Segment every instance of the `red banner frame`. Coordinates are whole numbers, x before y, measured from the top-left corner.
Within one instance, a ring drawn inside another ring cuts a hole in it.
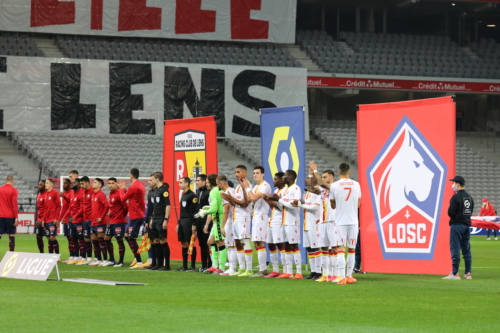
[[[449,198],[454,194],[448,180],[455,176],[455,104],[451,96],[431,99],[369,105],[360,105],[357,113],[359,164],[359,179],[363,195],[360,212],[363,270],[370,272],[415,274],[448,274],[451,268],[451,259],[449,247],[449,229],[447,211]],[[395,188],[401,188],[394,179],[413,185],[405,185],[405,190],[399,194]],[[410,237],[420,226],[423,234]],[[421,177],[418,169],[422,164],[426,177]],[[390,173],[402,176],[391,178]],[[410,164],[400,162],[409,160]],[[415,158],[416,164],[409,157]],[[390,195],[396,193],[393,199]]]
[[[167,239],[170,245],[171,253],[171,259],[176,260],[181,260],[182,256],[181,249],[175,229],[180,215],[180,200],[181,192],[178,185],[180,177],[188,177],[193,178],[196,172],[205,174],[218,173],[217,125],[214,117],[203,117],[164,121],[164,142],[163,167],[164,181],[170,185],[170,194],[171,210]],[[205,139],[203,145],[201,143],[201,138]],[[196,171],[192,170],[197,167]]]

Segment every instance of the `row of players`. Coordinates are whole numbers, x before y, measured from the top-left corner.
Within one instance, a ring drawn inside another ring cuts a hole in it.
[[[361,200],[360,184],[349,178],[350,172],[348,163],[342,163],[339,168],[340,180],[334,182],[334,171],[328,170],[319,175],[315,162],[310,161],[310,174],[306,181],[306,192],[302,195],[300,187],[296,184],[297,174],[292,170],[276,173],[274,177],[274,192],[264,178],[264,168],[260,166],[254,167],[253,174],[256,185],[252,187],[247,178],[247,168],[242,165],[236,167],[235,175],[240,183],[233,189],[224,175],[209,175],[208,180],[211,187],[210,198],[210,206],[203,207],[196,216],[211,215],[213,223],[209,244],[215,243],[218,251],[213,252],[213,267],[208,271],[216,274],[233,276],[268,277],[302,279],[302,261],[299,245],[301,241],[300,209],[303,209],[304,218],[302,243],[307,250],[312,273],[305,279],[315,279],[320,282],[331,281],[340,284],[348,284],[357,282],[352,276],[356,243],[359,229],[358,210]],[[252,240],[258,255],[259,271],[254,274],[252,267],[253,252],[250,241]],[[266,242],[269,248],[273,272],[268,273],[266,269],[267,265]],[[278,257],[279,250],[284,272],[279,272]],[[223,271],[227,257],[229,262],[229,270]],[[348,250],[347,261],[345,255],[346,246]],[[293,263],[296,269],[293,275]],[[238,263],[240,270],[235,270]]]
[[[300,187],[295,184],[296,174],[292,169],[274,176],[275,192],[271,194],[271,187],[264,179],[264,168],[254,167],[254,179],[257,184],[252,188],[246,177],[246,166],[238,166],[234,173],[240,183],[235,189],[231,188],[225,176],[209,175],[211,205],[199,211],[197,217],[210,214],[212,218],[206,220],[205,231],[214,223],[208,243],[212,246],[212,266],[208,271],[216,274],[244,276],[261,276],[298,279],[303,278],[300,252],[298,245],[300,241],[300,226],[299,209],[304,209],[304,225],[303,242],[308,252],[312,274],[306,278],[316,278],[320,281],[338,281],[342,283],[353,283],[352,272],[358,228],[357,209],[360,203],[359,183],[349,179],[349,164],[343,163],[340,168],[341,179],[334,183],[334,173],[328,170],[319,175],[314,162],[310,162],[310,175],[306,184],[307,190],[302,199]],[[92,185],[87,177],[78,178],[78,172],[74,170],[64,182],[64,192],[58,194],[53,188],[53,180],[39,183],[38,215],[36,231],[39,250],[43,252],[43,234],[49,238],[49,252],[59,252],[56,236],[58,224],[63,223],[64,234],[68,237],[70,255],[69,264],[86,265],[84,264],[122,267],[125,249],[123,239],[127,240],[135,258],[133,267],[143,267],[137,244],[139,229],[144,219],[144,186],[138,181],[139,171],[132,168],[130,177],[132,184],[128,190],[113,177],[108,180],[110,194],[109,202],[101,190],[105,183],[100,179],[95,179]],[[148,202],[149,207],[147,219],[148,233],[153,242],[153,269],[169,270],[170,251],[165,238],[170,211],[168,184],[162,183],[163,175],[159,172],[151,175]],[[197,231],[194,214],[198,197],[189,190],[190,178],[182,178],[179,185],[184,191],[181,201],[181,216],[176,229],[183,248],[183,267],[179,270],[187,270],[187,248],[191,234]],[[253,275],[251,237],[258,253],[259,272]],[[267,275],[265,246],[266,241],[269,246],[273,272]],[[120,260],[115,262],[111,239],[114,235],[119,246]],[[284,270],[283,274],[279,274],[278,249],[281,253]],[[347,273],[344,252],[348,242]],[[229,271],[222,271],[229,255]],[[292,274],[292,263],[296,264],[296,275]],[[130,217],[130,223],[124,222],[128,213]],[[92,261],[92,246],[96,255]],[[235,270],[237,258],[239,270]],[[61,208],[59,196],[63,198]]]

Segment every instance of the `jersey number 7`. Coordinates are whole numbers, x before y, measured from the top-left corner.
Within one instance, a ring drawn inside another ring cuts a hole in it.
[[[349,192],[345,200],[346,201],[348,201],[350,197],[352,189],[353,188],[344,188],[344,190],[347,190]]]

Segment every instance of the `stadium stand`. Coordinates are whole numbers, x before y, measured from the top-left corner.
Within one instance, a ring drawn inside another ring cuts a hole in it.
[[[36,190],[25,183],[23,179],[19,177],[17,173],[14,169],[10,167],[0,159],[0,180],[4,181],[8,175],[15,175],[15,188],[17,188],[19,192],[18,205],[19,203],[19,210],[22,211],[35,212],[36,194]]]
[[[468,53],[447,37],[437,36],[394,34],[342,32],[340,36],[341,42],[335,40],[324,31],[310,31],[298,30],[297,35],[297,42],[325,71],[334,73],[378,75],[444,77],[457,78],[475,78],[494,79],[500,77],[500,68],[497,60],[500,53],[500,46],[496,44],[494,40],[483,40],[477,45],[471,45],[472,52]],[[489,58],[492,54],[497,56]],[[480,55],[479,58],[474,52]]]
[[[265,43],[251,43],[251,44],[224,42],[189,41],[181,40],[132,38],[113,38],[109,39],[96,37],[72,36],[59,35],[57,39],[57,45],[70,58],[122,60],[171,62],[179,62],[236,65],[265,66],[294,67],[301,67],[287,49],[277,44]]]
[[[0,55],[21,56],[38,56],[43,57],[44,55],[42,51],[37,46],[34,39],[30,38],[27,34],[20,33],[16,33],[4,32],[0,31]]]

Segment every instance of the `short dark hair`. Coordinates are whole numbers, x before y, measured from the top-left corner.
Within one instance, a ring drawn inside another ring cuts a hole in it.
[[[80,182],[81,181],[80,178],[76,178],[75,181]]]
[[[284,174],[284,172],[278,172],[274,174],[276,175],[275,176],[282,178],[283,178]]]
[[[216,180],[218,176],[218,174],[209,174],[207,178],[211,186],[212,187],[216,187],[216,185],[217,187]]]
[[[207,179],[207,175],[205,174],[201,174],[197,176],[198,179],[199,177],[201,181],[206,181]]]
[[[226,176],[224,175],[220,175],[217,177],[217,181],[225,181],[227,182],[228,180]]]
[[[333,171],[329,169],[324,171],[323,172],[324,175],[326,173],[332,176],[336,176],[335,175],[334,171]]]
[[[90,182],[89,178],[86,176],[84,176],[80,178],[80,182]]]
[[[100,178],[95,178],[95,181],[98,181],[101,185],[101,189],[104,185],[104,183],[102,179]]]
[[[70,182],[70,179],[68,178],[64,178],[63,182],[66,183],[66,182]]]
[[[247,169],[248,168],[244,165],[239,165],[234,169],[242,169],[246,171]]]
[[[163,181],[163,174],[160,172],[155,172],[153,175],[154,178],[160,181]]]
[[[78,176],[79,174],[80,173],[76,170],[72,170],[68,173],[70,174],[74,174]]]
[[[185,182],[188,182],[186,183],[191,184],[191,179],[188,177],[182,177],[181,179]]]
[[[54,184],[54,180],[53,180],[49,178],[45,180],[49,182],[52,184]]]
[[[350,167],[348,163],[343,162],[343,163],[340,164],[339,169],[339,173],[343,174],[345,175],[350,169]]]
[[[291,170],[288,170],[284,173],[287,173],[293,177],[295,180],[297,177],[297,173],[293,170],[289,169]]]
[[[254,170],[260,170],[263,175],[265,172],[265,171],[264,167],[260,166],[256,166],[255,165]]]
[[[132,168],[130,171],[130,173],[135,179],[139,179],[140,174],[139,169],[135,168]]]
[[[110,177],[109,179],[108,177],[108,182],[111,181],[117,182],[117,179],[114,177]]]
[[[45,183],[47,181],[43,179],[39,181]]]

